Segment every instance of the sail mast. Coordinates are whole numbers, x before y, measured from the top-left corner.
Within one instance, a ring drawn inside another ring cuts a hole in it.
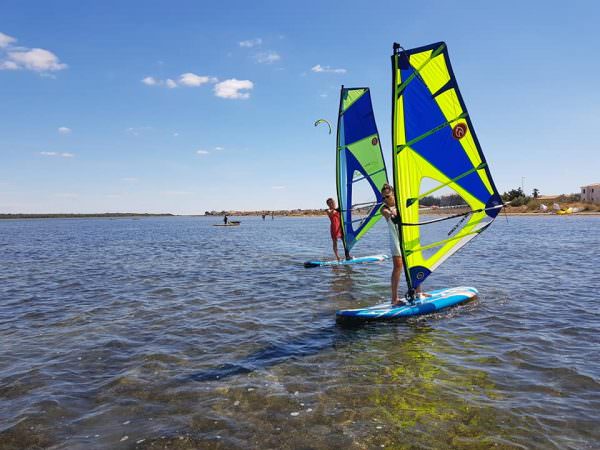
[[[342,191],[342,181],[341,179],[342,175],[340,170],[345,161],[341,161],[343,156],[340,152],[344,150],[340,146],[341,139],[340,137],[343,132],[342,115],[343,96],[344,90],[344,85],[341,85],[340,94],[336,139],[336,172],[337,204],[340,211],[340,224],[342,232],[342,240],[344,248],[344,252],[346,257],[349,255],[349,251],[347,243],[344,222],[344,211]]]

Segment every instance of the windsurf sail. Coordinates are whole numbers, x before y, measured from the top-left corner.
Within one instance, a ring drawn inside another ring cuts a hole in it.
[[[381,188],[387,181],[387,174],[372,106],[369,88],[346,88],[341,86],[337,133],[336,171],[338,202],[340,210],[344,246],[347,254],[361,237],[381,218],[380,208],[382,204]]]
[[[392,128],[394,186],[401,223],[399,231],[405,273],[410,295],[444,261],[490,225],[502,208],[503,203],[493,181],[451,66],[446,44],[441,42],[409,50],[405,50],[395,43],[392,58],[393,82]],[[419,205],[421,199],[449,189],[459,195],[467,206],[467,211],[423,221]],[[430,242],[422,239],[428,227],[450,219],[456,220],[450,226],[448,232]]]

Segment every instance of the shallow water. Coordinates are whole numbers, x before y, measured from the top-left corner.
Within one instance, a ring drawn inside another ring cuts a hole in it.
[[[303,269],[302,261],[330,255],[327,218],[279,218],[275,220],[243,217],[240,228],[211,227],[216,218],[78,219],[0,221],[0,449],[309,448],[499,448],[580,449],[600,447],[600,312],[600,217],[503,217],[428,278],[427,289],[471,284],[480,290],[479,301],[446,312],[405,322],[345,328],[335,324],[335,309],[375,304],[389,298],[390,262],[358,266]],[[381,222],[354,250],[356,256],[388,252],[387,230]]]

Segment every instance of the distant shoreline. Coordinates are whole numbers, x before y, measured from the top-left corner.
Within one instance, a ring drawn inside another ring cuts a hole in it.
[[[213,218],[222,220],[222,215],[216,214],[204,215],[184,214],[180,215],[168,213],[159,213],[155,214],[145,213],[124,213],[70,214],[0,214],[0,220],[47,219],[69,219],[108,218],[113,219],[120,218],[124,219],[129,218],[137,219],[141,218],[160,217],[192,217]],[[278,218],[286,217],[293,218],[301,218],[326,217],[325,211],[304,211],[300,212],[296,210],[294,211],[279,211],[273,215]],[[550,212],[514,211],[502,211],[499,215],[511,216],[554,217],[559,215]],[[246,212],[237,211],[226,214],[230,217],[261,217],[263,213],[257,212]],[[463,212],[459,210],[450,211],[426,210],[425,215],[450,215]],[[570,214],[566,214],[563,216],[600,216],[600,211],[583,211]],[[264,217],[269,220],[270,213]]]
[[[580,216],[600,216],[600,212],[586,211],[581,212],[559,215],[554,213],[532,212],[509,212],[505,213],[503,212],[498,215],[499,218],[501,215],[514,216],[526,216],[549,217],[557,217]]]
[[[51,219],[74,218],[131,218],[154,217],[175,217],[175,215],[168,213],[153,214],[147,213],[99,213],[79,214],[59,213],[55,214],[51,213],[43,214],[15,213],[17,214],[0,214],[0,219]]]

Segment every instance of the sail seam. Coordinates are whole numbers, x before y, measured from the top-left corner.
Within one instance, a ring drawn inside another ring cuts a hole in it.
[[[443,129],[459,119],[465,118],[469,115],[465,112],[464,112],[454,118],[439,125],[425,133],[419,136],[404,144],[396,146],[396,152],[399,152],[405,148],[410,146]]]
[[[368,174],[366,176],[364,175],[356,179],[353,179],[352,182],[353,183],[357,182],[372,176],[378,173],[383,172],[387,169],[383,168]]]
[[[461,239],[467,236],[480,233],[485,227],[466,233],[458,234],[456,236],[423,246],[411,250],[407,250],[408,255],[441,246],[447,243],[452,241]],[[480,220],[476,222],[473,222],[468,225],[480,223]]]
[[[414,79],[419,76],[420,71],[430,62],[442,52],[445,48],[445,44],[442,44],[440,47],[433,51],[429,58],[417,69],[413,69],[413,73],[403,82],[397,87],[396,97],[399,97],[403,92],[409,83]]]
[[[352,106],[363,96],[368,92],[369,88],[359,88],[363,90],[363,92],[355,99],[344,108],[346,109],[341,109],[339,115],[340,117]],[[347,91],[348,91],[355,88],[348,88]]]
[[[345,145],[343,146],[338,147],[338,151],[343,149],[344,147],[348,147],[362,142],[366,140],[371,139],[374,137],[378,137],[378,133],[374,133],[374,134],[369,135],[356,141],[354,141],[350,143],[345,143]]]
[[[436,165],[432,163],[422,155],[420,153],[416,152],[413,149],[413,152],[421,158],[431,166],[442,173],[443,173]],[[471,192],[463,186],[459,185],[465,192],[474,198],[477,199],[477,197]],[[465,197],[459,194],[463,200],[467,201],[468,204],[468,199],[464,198]]]
[[[442,184],[424,193],[417,197],[410,198],[406,200],[407,207],[411,205],[416,201],[418,201],[435,192],[473,173],[477,171],[486,167],[487,165],[486,163],[482,163],[477,166],[461,174],[445,183]]]

